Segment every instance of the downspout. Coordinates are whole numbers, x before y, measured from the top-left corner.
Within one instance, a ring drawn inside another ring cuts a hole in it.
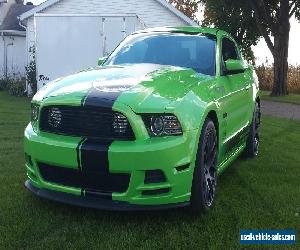
[[[4,76],[6,80],[8,77],[8,62],[7,64],[8,60],[7,55],[8,46],[12,46],[13,45],[12,41],[11,43],[6,44],[6,38],[5,40],[4,32],[1,32],[2,40],[3,38],[4,54]]]
[[[7,68],[6,64],[7,60],[6,51],[6,42],[4,36],[4,32],[1,32],[1,36],[3,41],[3,51],[4,49],[3,57],[4,69],[3,67],[4,72],[2,73],[4,73],[4,77],[7,78],[7,74],[6,70]]]
[[[20,19],[19,15],[17,18],[19,22],[20,27],[24,28],[26,33],[25,40],[26,38],[26,63],[28,66],[28,57],[27,52],[28,54],[27,50],[28,46],[27,35],[27,26],[23,25],[21,20]],[[28,93],[29,87],[28,88],[29,84],[27,80],[27,75],[26,77],[26,81],[24,93],[27,93],[28,95],[31,93]]]
[[[27,27],[24,25],[22,23],[20,19],[20,17],[18,17],[19,23],[20,26],[25,29],[26,33],[27,31]]]
[[[7,54],[8,48],[9,46],[13,46],[14,45],[11,41],[11,43],[8,43],[5,48],[6,51],[5,52],[6,55],[5,60],[5,77],[7,80],[8,76],[8,61]]]

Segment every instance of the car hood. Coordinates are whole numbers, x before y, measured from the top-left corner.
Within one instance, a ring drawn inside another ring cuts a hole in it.
[[[98,92],[102,99],[101,103],[112,96],[117,97],[112,101],[122,103],[127,105],[137,113],[141,111],[145,112],[149,112],[165,108],[170,102],[179,101],[190,91],[192,87],[211,77],[196,73],[195,70],[178,67],[157,65],[153,64],[138,64],[134,65],[111,66],[102,67],[78,73],[55,81],[50,83],[41,89],[34,97],[33,101],[40,102],[60,104],[69,104],[74,105],[82,103],[88,94],[92,92]]]

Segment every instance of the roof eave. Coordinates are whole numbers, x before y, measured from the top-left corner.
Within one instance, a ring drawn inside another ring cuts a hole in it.
[[[199,24],[187,16],[177,9],[171,4],[169,3],[165,0],[155,0],[157,1],[162,5],[168,9],[181,19],[185,21],[186,23],[191,25],[192,26],[199,26]]]
[[[42,11],[47,8],[60,1],[61,0],[49,0],[45,2],[44,2],[37,6],[26,12],[21,15],[20,14],[19,20],[22,21],[23,21],[34,15],[36,13]]]
[[[1,33],[5,35],[9,35],[22,36],[26,36],[26,31],[9,30],[8,30],[0,30],[0,34]]]
[[[198,26],[198,23],[194,21],[190,18],[188,17],[178,10],[172,5],[166,1],[164,0],[155,0],[158,2],[163,6],[172,12],[178,17],[183,20],[188,24],[194,26]],[[49,0],[45,2],[26,12],[21,15],[20,16],[20,20],[23,21],[34,15],[34,14],[44,10],[45,9],[51,6],[60,1],[61,0]]]

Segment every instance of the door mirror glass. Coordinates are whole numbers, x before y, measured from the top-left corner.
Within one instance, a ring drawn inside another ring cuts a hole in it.
[[[242,73],[247,69],[247,65],[243,60],[239,60],[227,59],[229,60],[225,61],[225,73],[226,75]]]
[[[108,58],[106,57],[103,57],[99,58],[98,62],[98,66],[102,66],[106,60]]]

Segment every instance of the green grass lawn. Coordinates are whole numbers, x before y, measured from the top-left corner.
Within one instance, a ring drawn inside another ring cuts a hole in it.
[[[196,217],[189,214],[187,209],[182,209],[167,211],[131,213],[127,212],[107,212],[64,205],[37,198],[24,189],[25,173],[23,154],[23,131],[29,119],[29,111],[30,105],[28,99],[11,97],[0,91],[0,249],[8,248],[19,249],[27,248],[33,249],[56,248],[79,248],[83,249],[96,248],[173,248],[218,249],[239,248],[239,229],[296,229],[298,233],[297,246],[292,246],[291,250],[299,247],[300,219],[300,123],[293,121],[268,117],[262,117],[261,146],[259,158],[248,160],[241,159],[237,161],[219,178],[218,187],[218,193],[215,208],[208,214]]]
[[[284,102],[288,103],[299,104],[300,106],[300,95],[298,94],[290,94],[286,96],[275,97],[271,97],[270,95],[270,91],[260,91],[261,97],[263,100],[267,100],[279,102]]]

